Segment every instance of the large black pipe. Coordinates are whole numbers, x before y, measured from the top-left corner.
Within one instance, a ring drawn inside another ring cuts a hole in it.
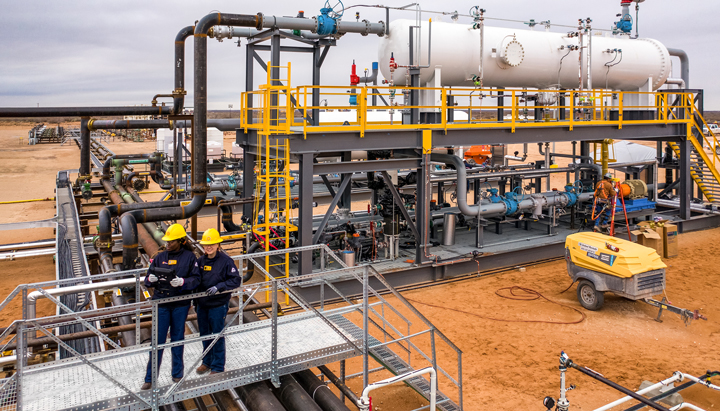
[[[136,268],[138,253],[138,239],[137,224],[132,213],[127,213],[122,215],[120,221],[123,243],[123,270],[130,270]]]
[[[134,106],[129,107],[123,106],[117,107],[44,107],[20,108],[0,107],[0,118],[17,117],[81,117],[104,116],[146,115],[165,115],[170,114],[170,107]]]
[[[277,396],[288,411],[323,411],[313,400],[313,399],[299,384],[292,375],[284,375],[278,378],[280,379],[281,387],[273,389],[274,394]]]
[[[207,137],[207,33],[214,25],[220,25],[262,28],[262,14],[254,15],[242,15],[213,13],[205,16],[196,24],[194,32],[194,117],[193,130],[195,146],[192,151],[194,166],[199,170],[193,170],[194,176],[203,176],[203,189],[205,186]]]
[[[224,227],[226,231],[231,232],[238,232],[242,230],[242,228],[233,222],[233,213],[232,206],[228,205],[221,205],[220,208],[222,215],[222,222]]]
[[[91,131],[96,130],[128,129],[147,129],[170,128],[171,123],[170,120],[165,119],[149,120],[99,120],[93,119],[88,122],[88,127]]]
[[[195,26],[186,26],[177,33],[175,40],[174,78],[175,84],[175,88],[173,92],[174,97],[173,104],[173,113],[177,115],[181,114],[184,106],[184,97],[186,93],[184,86],[185,58],[185,40],[194,33]]]
[[[295,379],[313,399],[320,407],[324,411],[350,411],[350,409],[336,396],[332,393],[329,387],[319,380],[311,370],[304,370],[293,374]]]
[[[79,179],[89,179],[91,172],[91,165],[90,167],[91,157],[90,142],[91,140],[90,135],[90,131],[88,127],[88,118],[84,116],[81,120],[81,124],[80,128],[81,132],[81,147],[80,145],[81,153],[79,175],[80,175]]]
[[[248,409],[255,411],[284,411],[286,410],[281,403],[273,394],[270,387],[266,381],[260,381],[235,388],[235,389],[241,400],[245,404]]]
[[[570,361],[568,365],[569,366],[601,382],[646,405],[659,411],[669,411],[667,408],[643,396],[638,394],[633,391],[618,384],[602,376],[597,373]]]

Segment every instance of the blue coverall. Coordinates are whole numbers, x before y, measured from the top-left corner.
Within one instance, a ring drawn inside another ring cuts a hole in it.
[[[155,268],[174,269],[176,276],[184,279],[184,284],[180,287],[173,287],[168,284],[164,286],[158,282],[149,282],[148,278],[145,279],[145,287],[156,288],[152,298],[154,300],[190,294],[200,284],[200,273],[195,255],[188,250],[182,249],[177,252],[163,251],[154,258],[148,269],[148,275],[153,274]],[[184,339],[186,321],[191,302],[190,299],[158,305],[158,317],[157,321],[158,335],[157,344],[164,344],[169,330],[170,332],[171,342],[180,341]],[[172,357],[172,378],[182,378],[184,373],[183,355],[184,346],[171,347]],[[152,352],[146,370],[145,382],[152,382]],[[164,350],[158,350],[158,371],[160,367]]]
[[[221,292],[238,288],[241,284],[241,278],[233,260],[223,252],[218,251],[213,259],[206,255],[199,257],[198,262],[201,274],[201,282],[198,291],[202,292],[214,286]],[[223,330],[231,296],[230,292],[199,298],[197,302],[198,327],[201,336],[218,333]],[[225,339],[221,337],[203,359],[203,364],[208,367],[214,372],[223,372],[225,365]],[[212,339],[202,341],[204,350],[212,343]]]

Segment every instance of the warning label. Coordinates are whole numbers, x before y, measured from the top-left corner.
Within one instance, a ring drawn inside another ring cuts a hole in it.
[[[582,243],[578,243],[580,247],[581,250],[590,253],[590,252],[594,253],[597,253],[598,249],[599,248],[586,244]]]

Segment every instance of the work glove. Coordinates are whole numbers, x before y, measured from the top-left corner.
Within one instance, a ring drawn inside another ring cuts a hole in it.
[[[213,286],[206,290],[207,294],[211,296],[216,294],[219,291],[217,287],[215,286]]]
[[[184,283],[184,279],[180,277],[177,277],[170,281],[170,285],[173,287],[181,287]]]
[[[158,277],[153,274],[149,274],[147,277],[148,281],[151,283],[158,282]]]

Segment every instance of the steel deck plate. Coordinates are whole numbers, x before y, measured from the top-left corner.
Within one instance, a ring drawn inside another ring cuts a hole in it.
[[[144,409],[133,397],[78,359],[74,358],[27,367],[22,382],[23,409],[28,411],[57,410]],[[184,364],[187,379],[166,402],[174,402],[270,378],[271,368],[271,330],[270,319],[265,321],[231,327],[227,332],[236,332],[226,337],[227,360],[225,374],[199,376],[191,367],[202,352],[201,342],[185,344]],[[310,313],[303,313],[278,318],[278,353],[279,375],[286,374],[322,364],[356,356],[353,346],[321,319]],[[147,399],[151,396],[150,391],[139,391],[144,379],[148,357],[149,343],[141,346],[88,355],[88,359],[119,382]],[[161,395],[169,389],[172,383],[170,372],[171,364],[170,353],[164,353],[158,379]],[[340,318],[347,308],[336,312]],[[345,334],[351,340],[356,340],[351,334]]]

